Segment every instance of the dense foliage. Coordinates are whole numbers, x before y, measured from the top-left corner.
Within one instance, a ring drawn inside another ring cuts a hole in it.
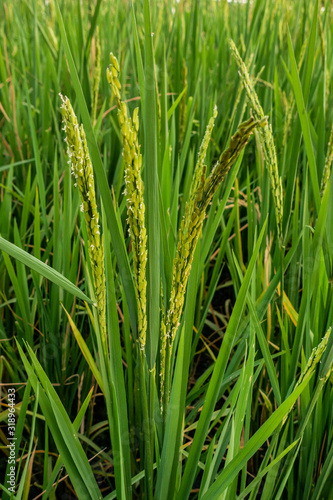
[[[253,0],[246,3],[208,0],[168,0],[127,2],[120,0],[4,0],[0,6],[0,380],[1,498],[8,500],[10,388],[15,388],[16,498],[142,499],[245,499],[332,500],[333,464],[333,336],[329,337],[333,318],[333,190],[330,179],[333,156],[333,9],[331,0]]]

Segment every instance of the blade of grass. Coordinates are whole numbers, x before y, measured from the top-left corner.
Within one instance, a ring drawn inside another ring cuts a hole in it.
[[[61,274],[33,256],[23,250],[0,236],[0,249],[4,252],[21,262],[60,287],[64,289],[73,295],[91,304],[94,302],[86,296],[82,291]]]
[[[79,493],[82,500],[101,500],[99,489],[93,475],[88,461],[79,442],[76,437],[76,433],[56,392],[37,360],[32,350],[27,346],[30,355],[34,366],[45,390],[40,390],[40,405],[61,455],[75,490]],[[31,365],[25,355],[20,345],[16,343],[22,360],[32,386],[35,392],[41,387],[40,383]],[[48,398],[51,397],[52,401]]]
[[[256,476],[251,482],[248,487],[247,487],[237,496],[237,500],[241,500],[245,498],[262,480],[265,476],[270,470],[278,465],[281,461],[299,442],[299,440],[296,440],[286,448],[273,460],[258,474]]]
[[[153,50],[149,0],[144,0],[145,51],[145,102],[150,104],[145,107],[144,124],[144,167],[146,210],[147,244],[148,248],[147,277],[147,322],[148,326],[147,345],[147,357],[150,370],[154,365],[158,347],[160,326],[159,319],[160,295],[160,227],[158,185],[157,152],[157,119],[155,73],[155,66]]]
[[[51,474],[48,481],[48,485],[43,493],[42,500],[46,500],[50,498],[49,496],[57,477],[63,466],[62,458],[59,456]],[[81,406],[79,411],[73,423],[73,428],[74,426],[75,431],[78,431],[81,423],[89,405],[93,391],[93,386],[89,392],[86,398]]]
[[[299,117],[301,124],[304,140],[305,147],[308,159],[314,197],[317,213],[319,212],[320,204],[320,195],[317,169],[315,156],[312,141],[309,122],[309,119],[305,105],[301,84],[298,72],[290,33],[288,28],[288,45],[291,68],[290,79],[294,93]],[[288,71],[285,67],[287,73],[288,75]]]
[[[83,338],[70,315],[67,311],[63,305],[62,306],[66,314],[71,327],[75,337],[84,357],[96,380],[103,393],[105,393],[105,389],[103,381],[101,375],[91,354],[86,343]]]
[[[134,8],[134,2],[132,2],[131,13],[132,22],[132,26],[134,37],[134,42],[136,58],[138,77],[139,85],[141,100],[141,104],[142,116],[145,116],[145,80],[144,69],[142,60],[142,56],[140,46],[137,26]]]

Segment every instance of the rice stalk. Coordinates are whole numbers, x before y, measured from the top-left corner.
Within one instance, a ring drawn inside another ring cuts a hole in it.
[[[100,233],[99,216],[97,208],[93,169],[87,145],[86,136],[82,124],[79,126],[76,115],[68,98],[60,95],[62,102],[61,109],[63,125],[63,129],[66,135],[65,141],[67,145],[67,151],[72,174],[75,179],[75,186],[78,186],[82,203],[81,204],[81,211],[84,215],[87,229],[89,246],[88,250],[92,271],[93,280],[97,302],[96,303],[103,346],[108,353],[106,330],[106,291],[104,265],[104,253],[103,240]]]
[[[281,243],[282,239],[283,202],[282,201],[283,194],[281,178],[278,171],[277,158],[271,125],[267,123],[259,129],[259,136],[261,139],[266,165],[269,172],[272,186],[272,191],[275,204],[275,211],[278,236]],[[252,112],[255,120],[260,121],[264,119],[264,113],[255,90],[251,79],[247,69],[233,41],[231,39],[230,42],[231,50],[238,67],[240,76],[246,91],[252,108]]]
[[[129,229],[129,233],[131,237],[133,256],[133,265],[138,312],[138,331],[140,348],[143,352],[146,342],[147,319],[146,308],[146,292],[147,286],[146,275],[147,253],[147,236],[145,224],[145,214],[144,191],[143,181],[141,175],[142,157],[138,141],[139,121],[137,107],[133,113],[133,120],[128,114],[127,105],[121,98],[121,85],[118,77],[119,71],[119,64],[115,56],[111,52],[110,57],[110,64],[107,70],[107,78],[116,101],[118,112],[118,117],[121,130],[121,136],[123,147],[123,153],[125,165],[125,193],[127,204],[127,208]]]
[[[169,358],[172,350],[184,303],[186,287],[190,272],[195,250],[201,231],[207,208],[215,193],[231,167],[247,143],[255,127],[264,127],[267,123],[267,117],[257,120],[253,117],[242,123],[230,141],[230,145],[220,156],[209,176],[205,179],[206,168],[204,161],[217,113],[216,106],[213,115],[208,124],[199,152],[199,156],[195,169],[188,202],[185,207],[185,214],[180,226],[176,254],[173,263],[172,283],[166,322],[166,333],[167,341],[166,345],[162,344],[161,361],[166,364],[161,366],[160,390],[165,402],[168,397],[169,385],[168,380],[164,388],[165,377],[169,377]],[[165,347],[166,353],[162,352]]]

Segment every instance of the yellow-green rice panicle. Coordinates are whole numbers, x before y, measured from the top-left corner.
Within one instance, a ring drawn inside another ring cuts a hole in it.
[[[102,240],[100,235],[99,216],[97,208],[95,188],[93,170],[83,126],[79,126],[77,119],[70,102],[68,98],[60,95],[62,102],[61,110],[63,121],[63,128],[66,134],[67,152],[70,159],[71,171],[75,179],[75,186],[78,186],[82,203],[81,204],[81,210],[84,215],[87,229],[89,248],[89,254],[97,303],[99,323],[104,346],[107,350],[106,327],[106,294],[104,264],[104,249]]]
[[[121,103],[121,94],[120,96],[121,85],[118,77],[119,73],[119,64],[117,59],[111,52],[110,54],[110,64],[107,69],[107,79],[111,87],[111,89],[112,93],[116,100],[116,103],[119,110]]]
[[[330,326],[325,335],[317,347],[313,348],[312,352],[303,371],[302,372],[300,377],[296,385],[295,384],[295,389],[301,384],[304,379],[306,375],[314,371],[319,363],[321,362],[322,357],[325,352],[329,339],[331,332],[331,328]],[[329,371],[324,377],[323,381],[326,381],[329,376],[330,376],[332,368],[330,367]],[[287,420],[287,417],[290,412],[292,408],[284,418],[283,423]]]
[[[236,132],[232,137],[228,148],[223,152],[206,181],[203,190],[202,198],[199,203],[199,208],[205,211],[212,198],[231,166],[247,143],[251,135],[255,128],[264,128],[267,124],[267,117],[264,116],[262,119],[257,120],[253,117],[242,123],[238,128]]]
[[[186,289],[195,250],[201,231],[207,207],[218,187],[246,144],[255,127],[266,125],[266,117],[258,121],[252,117],[240,125],[236,133],[232,138],[228,149],[223,152],[208,178],[205,180],[206,168],[203,164],[216,114],[216,108],[213,117],[209,123],[199,154],[198,162],[195,170],[190,193],[190,197],[185,207],[185,214],[180,226],[176,254],[174,259],[171,289],[166,321],[166,333],[167,341],[165,346],[162,342],[161,362],[161,379],[168,381],[170,359],[175,338],[179,324],[184,302]],[[168,401],[170,387],[161,387],[161,394],[166,396],[162,399]],[[163,348],[166,350],[164,355]]]
[[[331,332],[331,328],[330,327],[321,341],[318,346],[313,349],[311,354],[303,371],[296,385],[296,388],[302,382],[306,374],[314,370],[319,362],[320,362],[323,355],[326,349]]]
[[[282,200],[283,194],[281,178],[278,171],[277,158],[271,125],[267,122],[265,126],[260,127],[259,134],[261,141],[267,169],[269,171],[275,207],[276,220],[279,239],[282,240],[283,201]],[[253,116],[258,122],[264,118],[264,113],[255,90],[247,69],[233,41],[231,39],[230,42],[231,50],[237,64],[242,82],[247,93],[247,96],[251,104]]]
[[[213,115],[210,119],[207,127],[206,128],[205,134],[200,147],[197,163],[194,171],[192,184],[191,185],[189,199],[192,205],[197,198],[199,185],[201,184],[204,165],[204,161],[206,156],[207,149],[210,141],[212,132],[215,122],[217,115],[217,107],[215,106],[213,111]]]
[[[123,148],[123,154],[125,166],[125,192],[127,203],[127,207],[129,231],[131,237],[133,257],[133,265],[138,311],[138,331],[139,335],[140,349],[144,350],[146,342],[147,319],[146,314],[146,290],[147,286],[146,277],[147,247],[147,236],[145,224],[144,188],[141,173],[142,159],[138,137],[139,126],[138,107],[133,111],[133,121],[128,114],[126,103],[121,98],[121,85],[118,77],[119,73],[119,64],[115,56],[111,52],[110,57],[110,64],[107,70],[107,78],[116,101],[118,109],[118,117],[121,130],[121,136]]]
[[[331,167],[333,160],[333,124],[332,127],[329,140],[328,145],[327,153],[325,161],[324,169],[322,177],[321,186],[321,194],[323,195],[327,186],[328,182],[330,178],[331,171]]]
[[[213,114],[208,125],[199,151],[197,163],[195,168],[188,201],[185,207],[185,215],[180,225],[176,255],[174,259],[171,292],[167,317],[166,332],[170,343],[172,344],[176,333],[184,301],[186,286],[192,262],[195,247],[201,230],[201,226],[205,215],[204,211],[200,212],[195,211],[195,206],[201,197],[205,179],[206,168],[204,162],[209,143],[217,114],[217,109],[215,105]]]
[[[190,199],[185,208],[185,215],[180,225],[176,255],[173,264],[173,271],[171,291],[166,327],[168,340],[171,347],[176,334],[184,302],[186,287],[197,242],[200,235],[207,207],[212,198],[231,166],[245,146],[254,129],[259,126],[265,126],[267,118],[265,117],[258,121],[252,117],[240,125],[236,133],[231,139],[229,147],[221,155],[208,178],[205,181],[205,167],[203,163],[214,122],[209,123],[199,154],[199,158],[192,183]],[[213,120],[217,114],[215,109]]]

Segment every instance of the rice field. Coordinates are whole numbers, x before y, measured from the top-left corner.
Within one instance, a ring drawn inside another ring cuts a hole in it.
[[[331,0],[254,0],[247,2],[220,0],[145,0],[132,2],[116,0],[3,0],[0,5],[0,488],[2,499],[157,500],[333,500],[333,282],[333,190],[331,178],[333,155],[333,8]]]

